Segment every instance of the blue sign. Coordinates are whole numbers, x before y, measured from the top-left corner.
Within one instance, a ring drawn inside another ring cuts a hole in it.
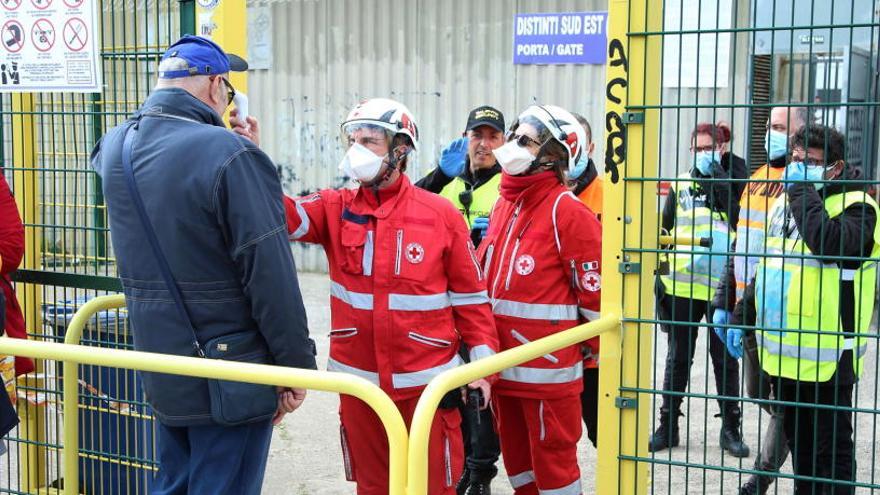
[[[607,34],[607,12],[583,12],[579,13],[517,14],[514,20],[514,64],[604,64],[606,60]]]

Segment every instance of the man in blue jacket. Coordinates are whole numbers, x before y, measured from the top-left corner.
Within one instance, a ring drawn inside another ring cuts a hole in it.
[[[242,334],[276,365],[316,369],[314,343],[309,339],[306,318],[288,240],[279,179],[273,162],[252,143],[226,129],[221,117],[235,93],[225,76],[228,72],[247,70],[247,63],[204,38],[185,36],[166,51],[159,66],[156,90],[129,121],[107,133],[92,152],[92,165],[102,178],[113,245],[124,289],[136,350],[188,356],[210,352],[212,339]],[[272,424],[298,407],[306,395],[304,390],[279,389],[276,404],[269,391],[268,410],[247,417],[234,426],[220,420],[212,406],[218,381],[144,372],[143,381],[146,396],[158,419],[158,471],[152,494],[259,494],[271,437]],[[129,161],[144,210],[184,303],[179,307],[161,268],[160,257],[151,249],[149,229],[145,228],[123,165],[123,143],[130,127],[135,130]],[[239,400],[237,406],[244,409],[250,400]]]

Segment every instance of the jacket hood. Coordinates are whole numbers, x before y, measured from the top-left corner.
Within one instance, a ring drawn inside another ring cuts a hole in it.
[[[150,113],[159,113],[172,115],[225,128],[225,124],[220,116],[206,104],[188,92],[180,88],[164,88],[155,91],[150,95],[139,110],[135,113],[136,117]]]

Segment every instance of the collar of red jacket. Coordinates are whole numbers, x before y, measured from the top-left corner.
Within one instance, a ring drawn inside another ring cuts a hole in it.
[[[521,201],[528,202],[541,199],[545,196],[554,188],[563,187],[560,183],[555,171],[545,171],[537,174],[525,176],[513,176],[503,172],[500,184],[500,193],[503,198],[514,203]]]
[[[372,216],[378,218],[387,218],[400,200],[408,194],[412,187],[411,183],[406,175],[401,173],[399,179],[394,183],[388,187],[378,191],[379,195],[378,200],[373,189],[369,187],[359,187],[356,194],[350,209],[353,213]]]

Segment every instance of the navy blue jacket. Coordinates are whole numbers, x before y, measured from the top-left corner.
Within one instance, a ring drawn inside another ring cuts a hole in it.
[[[231,333],[250,330],[261,334],[277,365],[316,369],[314,343],[309,339],[306,318],[288,238],[282,200],[282,191],[275,166],[256,146],[226,129],[220,117],[209,107],[182,89],[164,89],[155,91],[134,116],[141,121],[134,141],[132,162],[138,187],[157,237],[181,291],[200,342]],[[125,294],[136,350],[188,356],[195,356],[191,333],[176,311],[129,195],[121,161],[121,149],[126,124],[110,130],[92,151],[92,165],[103,180],[103,191],[108,210],[112,242]],[[211,423],[208,387],[204,379],[149,373],[142,374],[146,397],[161,421],[168,426],[185,426]]]

